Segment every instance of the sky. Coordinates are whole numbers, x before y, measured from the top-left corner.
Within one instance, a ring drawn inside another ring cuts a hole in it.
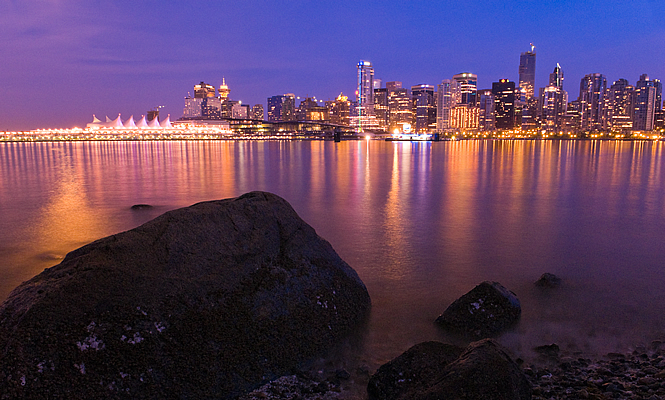
[[[248,104],[265,103],[267,97],[288,93],[325,100],[333,99],[341,92],[355,100],[358,61],[367,60],[373,63],[376,78],[386,81],[402,81],[404,87],[423,83],[435,85],[459,72],[477,73],[479,89],[491,88],[492,82],[505,78],[518,82],[519,54],[536,45],[536,88],[545,86],[557,62],[564,70],[564,88],[572,99],[578,98],[580,78],[589,73],[603,73],[609,84],[622,77],[634,85],[642,73],[665,81],[665,0],[598,1],[546,0],[494,1],[412,1],[190,0],[1,0],[0,5],[0,131],[82,127],[92,120],[92,115],[138,119],[150,109],[162,105],[161,118],[170,113],[172,121],[182,116],[184,99],[201,80],[218,88],[225,77],[232,99]]]

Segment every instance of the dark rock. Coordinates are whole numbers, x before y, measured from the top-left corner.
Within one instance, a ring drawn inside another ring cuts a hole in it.
[[[371,305],[367,290],[355,272],[295,212],[286,201],[270,193],[252,192],[234,199],[206,202],[169,212],[133,230],[104,238],[69,253],[62,262],[17,287],[0,307],[0,398],[231,398],[296,369],[299,364],[327,350],[363,322]]]
[[[521,314],[520,302],[514,293],[510,291],[497,282],[486,281],[477,286],[469,292],[458,299],[447,308],[442,315],[437,318],[436,322],[449,331],[462,334],[476,339],[492,337],[501,333],[518,322]]]
[[[560,347],[556,344],[551,344],[549,345],[545,345],[537,346],[535,349],[536,352],[542,356],[547,358],[556,359],[559,357]]]
[[[393,399],[397,400],[416,399],[430,400],[445,399],[490,400],[494,399],[509,400],[531,399],[531,387],[526,377],[504,348],[492,339],[485,339],[471,344],[460,355],[459,348],[434,342],[429,342],[416,345],[400,356],[381,367],[371,379],[367,389],[371,400]]]
[[[432,386],[439,377],[442,368],[458,358],[464,349],[452,345],[431,341],[415,345],[396,358],[381,366],[378,370],[370,379],[367,390],[371,399],[396,399],[407,393],[411,393],[419,388]]]
[[[153,206],[148,204],[134,204],[136,205],[132,205],[131,208],[133,210],[140,210],[149,209],[153,208]]]
[[[556,288],[560,286],[562,282],[561,278],[560,278],[553,274],[549,273],[544,273],[534,284],[539,287],[548,288]]]

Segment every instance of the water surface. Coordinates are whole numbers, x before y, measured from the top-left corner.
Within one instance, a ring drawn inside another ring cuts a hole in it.
[[[523,316],[519,327],[499,339],[518,355],[528,357],[533,346],[555,342],[567,350],[595,354],[624,350],[662,338],[665,324],[665,244],[665,184],[662,142],[561,141],[472,141],[425,143],[362,141],[336,143],[317,141],[202,141],[176,142],[0,143],[0,299],[4,299],[15,286],[53,265],[68,252],[98,238],[132,228],[168,210],[207,200],[234,197],[252,190],[270,191],[283,197],[360,274],[372,297],[373,309],[359,362],[374,368],[422,340],[448,340],[431,322],[454,300],[484,280],[496,280],[515,292],[522,302]],[[562,276],[565,285],[556,291],[541,292],[532,285],[544,271]],[[154,205],[150,210],[130,210],[138,202]]]

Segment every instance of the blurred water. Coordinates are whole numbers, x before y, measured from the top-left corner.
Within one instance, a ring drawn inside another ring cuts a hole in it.
[[[431,322],[453,301],[483,280],[496,280],[515,292],[522,302],[523,318],[516,330],[499,338],[516,353],[528,358],[531,347],[556,342],[565,350],[592,353],[624,350],[662,337],[665,324],[665,244],[665,184],[662,142],[559,141],[471,141],[424,143],[361,141],[335,143],[318,141],[216,141],[190,142],[0,143],[0,299],[4,299],[15,286],[58,262],[69,251],[98,238],[132,228],[168,210],[207,200],[234,197],[252,190],[271,191],[285,198],[337,251],[360,274],[372,297],[373,309],[359,362],[374,368],[422,340],[447,339]],[[557,291],[541,292],[532,285],[544,271],[562,276],[565,284]],[[132,204],[153,204],[153,209],[131,210]]]

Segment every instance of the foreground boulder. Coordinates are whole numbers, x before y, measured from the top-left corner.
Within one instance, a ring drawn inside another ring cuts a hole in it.
[[[370,400],[404,400],[411,399],[428,400],[455,399],[478,400],[522,400],[531,399],[531,387],[525,375],[503,347],[491,339],[485,339],[471,344],[464,350],[443,343],[431,342],[422,343],[414,346],[392,361],[380,367],[376,374],[371,377],[368,386],[368,392]]]
[[[477,286],[469,292],[458,299],[447,308],[442,315],[437,318],[436,322],[449,331],[477,339],[491,337],[498,335],[518,322],[521,314],[520,302],[514,293],[507,289],[497,282],[486,281]]]
[[[274,194],[253,192],[234,199],[206,202],[171,211],[133,230],[104,238],[71,252],[62,262],[17,287],[0,307],[0,398],[231,398],[248,391],[273,378],[290,372],[304,361],[326,350],[363,321],[371,305],[367,290],[355,272],[295,212],[287,202]]]

